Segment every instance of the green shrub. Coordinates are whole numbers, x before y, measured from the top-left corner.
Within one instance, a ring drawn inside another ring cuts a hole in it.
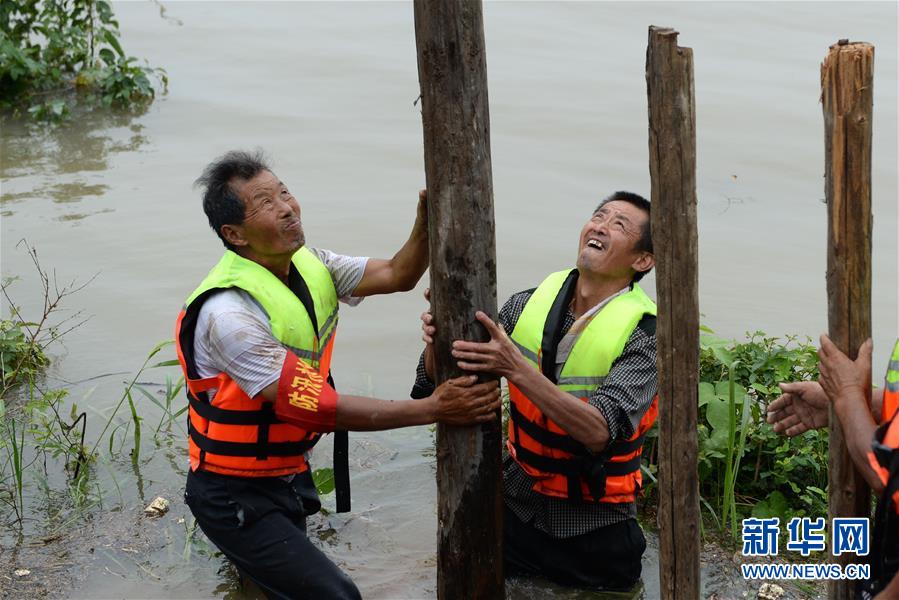
[[[809,339],[769,337],[761,331],[747,336],[746,342],[716,338],[709,329],[704,328],[700,339],[699,408],[697,433],[699,445],[698,465],[701,501],[704,512],[719,529],[728,530],[736,538],[740,519],[750,516],[779,516],[782,520],[797,516],[819,516],[827,513],[827,430],[810,431],[793,439],[777,434],[766,421],[766,405],[781,394],[777,384],[782,382],[817,379],[817,351]],[[648,472],[651,486],[657,470],[653,454],[654,444],[648,442],[644,447],[644,473]]]
[[[107,0],[25,0],[20,2],[3,2],[0,6],[0,108],[15,115],[27,114],[38,120],[58,121],[67,117],[74,106],[110,106],[120,108],[135,108],[146,104],[154,98],[156,91],[150,80],[157,79],[164,91],[168,78],[163,70],[136,64],[137,59],[126,55],[120,42],[119,25]]]
[[[31,380],[42,372],[45,367],[50,363],[41,346],[26,334],[25,328],[36,325],[12,319],[5,319],[0,322],[0,383],[0,389],[12,387],[22,382]]]

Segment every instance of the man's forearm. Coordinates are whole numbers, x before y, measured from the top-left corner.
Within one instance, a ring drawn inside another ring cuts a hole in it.
[[[335,429],[354,431],[372,431],[433,423],[436,419],[436,402],[433,396],[407,401],[393,401],[348,395],[338,395],[336,405],[333,426],[317,424],[311,420],[302,426],[312,431],[329,432]],[[266,401],[275,404],[278,392],[278,382],[274,382],[260,393]]]
[[[598,452],[604,449],[609,441],[609,429],[605,417],[597,408],[563,391],[534,368],[518,369],[509,379],[551,420],[573,438],[584,445],[592,452]]]
[[[433,423],[436,419],[436,404],[431,396],[419,400],[397,401],[381,400],[372,398],[346,395],[340,395],[337,402],[336,423],[336,429],[355,431],[375,431]]]
[[[882,483],[870,467],[867,456],[875,433],[876,426],[866,401],[860,390],[851,392],[846,396],[838,399],[834,403],[834,410],[842,428],[847,447],[853,462],[870,486],[878,493],[882,490]]]
[[[392,267],[394,271],[397,287],[402,291],[407,291],[413,289],[423,275],[429,264],[429,255],[428,238],[426,230],[426,224],[422,225],[416,221],[409,238],[390,261]]]

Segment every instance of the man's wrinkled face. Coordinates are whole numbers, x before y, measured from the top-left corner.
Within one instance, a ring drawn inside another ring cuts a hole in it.
[[[582,272],[591,273],[608,277],[629,277],[633,271],[644,270],[643,265],[649,253],[635,249],[642,236],[643,227],[647,224],[648,216],[646,212],[634,205],[624,201],[613,200],[602,205],[584,226],[580,236],[577,266]]]
[[[244,242],[234,245],[243,246],[258,256],[287,255],[291,256],[305,244],[305,238],[300,217],[301,213],[299,203],[279,178],[270,171],[262,171],[250,180],[237,181],[232,184],[235,191],[244,203],[245,211],[244,222],[237,226],[231,226]]]

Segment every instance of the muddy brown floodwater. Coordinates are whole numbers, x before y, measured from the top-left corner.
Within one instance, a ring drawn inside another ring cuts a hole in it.
[[[95,280],[67,306],[93,316],[56,348],[47,385],[69,387],[71,400],[88,410],[88,439],[95,439],[127,380],[155,344],[171,337],[177,309],[222,251],[207,226],[192,182],[209,160],[231,148],[264,147],[274,159],[275,170],[300,200],[309,244],[348,254],[390,256],[407,236],[424,178],[412,7],[404,3],[167,3],[164,17],[157,3],[116,3],[126,51],[168,71],[171,90],[138,116],[92,114],[51,132],[30,132],[11,122],[2,129],[2,273],[22,278],[10,290],[27,312],[40,302],[38,282],[19,240],[26,239],[61,279]],[[644,65],[648,25],[674,26],[695,56],[702,321],[722,336],[741,337],[747,331],[816,336],[826,328],[823,138],[818,69],[828,45],[843,37],[876,44],[874,164],[874,291],[875,370],[881,369],[897,330],[897,38],[896,3],[584,3],[486,3],[485,10],[500,301],[573,262],[579,229],[597,202],[614,189],[649,193]],[[37,510],[24,529],[0,532],[0,595],[11,597],[250,597],[224,562],[196,532],[182,500],[186,453],[181,420],[157,442],[147,432],[136,468],[125,452],[95,464],[92,481],[100,503],[76,512],[66,508],[65,495],[43,494],[34,481],[29,489]],[[436,510],[432,432],[427,428],[351,436],[353,513],[315,516],[311,528],[324,550],[351,575],[367,598],[425,598],[434,597]],[[415,291],[344,309],[333,364],[339,390],[396,399],[407,398],[420,346],[417,328],[426,278]],[[704,553],[704,594],[717,598],[753,597],[757,587],[741,581],[732,555],[710,546]],[[537,581],[515,581],[508,587],[513,598],[594,598]],[[659,595],[656,539],[651,535],[644,563],[644,598]],[[151,520],[141,512],[158,495],[173,501],[171,511]],[[174,371],[154,370],[142,378],[155,391]],[[161,413],[150,402],[141,401],[145,423],[155,424]],[[328,465],[328,442],[315,452],[317,466]],[[66,518],[47,528],[47,519],[62,510]],[[49,487],[65,487],[58,467]],[[25,578],[11,575],[19,567],[32,571]],[[796,587],[793,598],[813,593]]]

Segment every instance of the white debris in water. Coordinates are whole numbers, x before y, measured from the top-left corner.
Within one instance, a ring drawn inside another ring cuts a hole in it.
[[[784,596],[785,592],[784,588],[776,584],[766,583],[760,587],[758,594],[758,600],[779,600]]]
[[[22,568],[20,569],[16,569],[13,574],[17,577],[24,577],[30,575],[31,571],[27,569]]]
[[[169,509],[170,502],[162,497],[156,497],[144,510],[145,514],[152,517],[158,517],[164,515]]]

